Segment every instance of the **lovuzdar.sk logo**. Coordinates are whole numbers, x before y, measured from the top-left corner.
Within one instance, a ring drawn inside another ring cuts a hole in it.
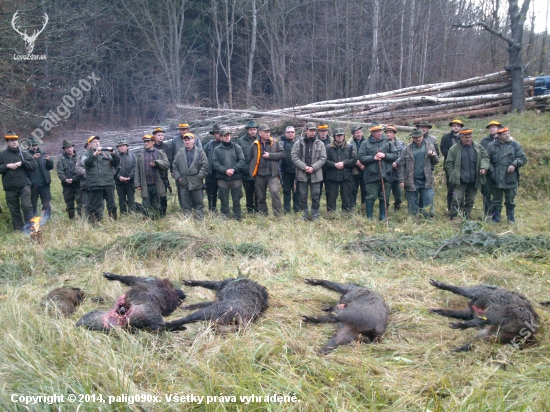
[[[33,29],[32,34],[27,34],[27,30],[22,30],[20,26],[19,19],[20,16],[18,15],[19,11],[16,11],[12,18],[11,24],[13,28],[24,40],[27,54],[14,54],[14,60],[46,60],[46,54],[38,55],[32,54],[35,46],[35,42],[40,34],[44,31],[49,20],[49,16],[45,13],[41,20],[42,20],[42,27],[39,29]]]

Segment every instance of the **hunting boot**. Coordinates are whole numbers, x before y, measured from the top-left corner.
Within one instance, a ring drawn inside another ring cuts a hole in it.
[[[501,214],[501,209],[495,209],[497,208],[493,209],[493,213],[492,222],[494,223],[498,223],[500,222]]]
[[[302,214],[302,218],[304,221],[308,221],[308,217],[309,213],[308,210],[304,210]]]
[[[312,210],[312,220],[314,221],[319,219],[320,215],[320,211],[318,210]]]
[[[367,219],[372,220],[373,220],[373,216],[374,202],[372,201],[367,201],[366,204],[366,211]]]
[[[70,220],[74,220],[75,218],[75,212],[74,210],[70,210],[69,209],[68,214]]]
[[[116,221],[117,219],[117,210],[116,209],[109,212],[109,216],[114,220]]]
[[[379,200],[379,220],[382,221],[386,220],[386,208],[384,202]]]
[[[506,208],[506,210],[507,218],[508,222],[515,222],[514,209],[515,208]]]

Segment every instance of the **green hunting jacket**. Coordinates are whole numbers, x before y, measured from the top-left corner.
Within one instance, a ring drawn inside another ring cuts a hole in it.
[[[398,155],[397,150],[393,144],[387,139],[383,137],[377,141],[372,135],[361,144],[357,157],[364,166],[365,164],[364,175],[364,179],[365,183],[379,182],[381,178],[380,173],[380,169],[381,167],[383,179],[388,182],[392,181],[393,162],[397,161]],[[378,161],[374,160],[374,156],[379,152],[382,152],[387,156],[380,161],[380,166]]]
[[[87,150],[82,156],[82,162],[86,172],[86,186],[88,190],[94,190],[114,188],[115,187],[113,168],[117,167],[120,161],[120,156],[116,153],[109,153],[101,152],[98,156],[94,156],[94,150]]]
[[[519,171],[518,169],[527,163],[527,159],[521,144],[513,140],[504,144],[498,139],[488,146],[488,155],[490,160],[489,177],[493,185],[499,189],[513,189],[518,187],[519,181],[518,177]],[[515,169],[513,173],[508,173],[507,169],[510,165],[514,165]]]
[[[0,174],[2,174],[2,182],[4,191],[8,191],[17,190],[32,184],[28,176],[28,172],[35,170],[37,167],[37,163],[28,152],[21,151],[17,148],[15,150],[8,148],[0,153]],[[21,161],[22,165],[15,170],[7,168],[7,164],[16,163]]]
[[[204,151],[195,146],[194,147],[193,159],[189,167],[187,164],[187,150],[185,147],[179,151],[174,160],[172,165],[174,174],[174,178],[179,187],[191,190],[201,189],[205,178],[208,174],[209,168],[208,163],[208,159]]]
[[[253,138],[247,133],[238,139],[237,143],[241,148],[245,157],[246,165],[249,165],[251,160],[250,155],[250,149],[253,143],[258,138]],[[249,171],[248,167],[243,170],[242,180],[254,180]]]
[[[58,176],[61,182],[62,186],[66,186],[69,187],[74,185],[77,186],[80,184],[80,176],[76,172],[77,155],[75,152],[71,158],[65,153],[59,157],[56,168]],[[65,183],[68,178],[73,180],[72,184]]]
[[[352,171],[355,166],[357,158],[356,157],[356,153],[352,145],[344,141],[341,146],[338,146],[333,142],[326,146],[327,155],[327,159],[324,165],[325,175],[325,180],[327,181],[340,182],[351,181]],[[335,164],[340,162],[344,163],[344,169],[336,169]]]
[[[279,162],[285,158],[285,152],[279,142],[274,138],[270,137],[268,141],[263,145],[259,139],[251,145],[250,152],[249,175],[253,176],[256,166],[258,167],[257,176],[262,176],[261,172],[269,174],[263,176],[275,177],[279,177]],[[266,159],[260,156],[265,152],[269,153],[269,157]],[[261,151],[258,165],[257,166],[258,158],[258,150],[259,146]]]
[[[461,184],[460,178],[461,166],[462,142],[460,139],[457,143],[450,148],[445,163],[445,169],[449,177],[449,185],[456,187]],[[483,147],[479,143],[471,142],[476,153],[476,167],[477,175],[475,186],[478,189],[486,183],[486,176],[479,173],[482,168],[488,171],[490,166],[488,154]]]
[[[227,143],[223,142],[215,148],[213,152],[212,163],[214,170],[214,175],[216,179],[227,180],[242,180],[243,170],[248,171],[248,166],[246,163],[244,154],[240,146],[233,142]],[[228,169],[234,169],[234,173],[230,178],[226,173]]]

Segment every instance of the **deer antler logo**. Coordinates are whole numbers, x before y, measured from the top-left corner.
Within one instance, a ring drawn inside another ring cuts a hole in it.
[[[34,30],[32,35],[27,35],[26,31],[22,32],[19,25],[17,21],[18,17],[18,12],[17,10],[13,17],[11,23],[14,30],[20,35],[21,35],[26,44],[26,49],[28,54],[32,54],[35,44],[35,42],[40,33],[44,30],[49,20],[48,16],[46,13],[43,18],[43,27],[39,30]]]

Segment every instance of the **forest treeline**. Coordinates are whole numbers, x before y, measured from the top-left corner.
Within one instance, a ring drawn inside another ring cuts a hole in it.
[[[473,1],[459,0],[51,0],[22,1],[0,1],[0,122],[4,129],[38,128],[48,112],[60,106],[75,87],[82,91],[82,96],[67,107],[69,114],[59,122],[85,127],[94,124],[124,126],[177,117],[177,103],[230,108],[276,108],[378,92],[427,83],[456,80],[501,70],[508,62],[507,43],[482,28],[456,29],[452,24],[485,21],[496,31],[508,32],[508,2],[501,0]],[[533,22],[546,16],[528,13],[522,50],[527,76],[550,71],[547,50],[550,42],[548,33],[535,33]],[[48,14],[48,24],[36,39],[33,55],[46,55],[45,60],[20,60],[27,53],[26,43],[11,25],[17,10],[19,31],[30,33],[43,27],[44,15]],[[87,90],[80,82],[93,74],[100,79]]]

